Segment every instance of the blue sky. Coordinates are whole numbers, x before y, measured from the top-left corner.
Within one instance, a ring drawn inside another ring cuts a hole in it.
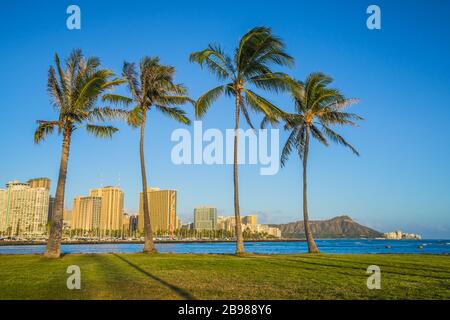
[[[271,27],[274,33],[285,40],[288,52],[296,58],[295,68],[285,71],[302,80],[312,71],[322,71],[334,77],[334,85],[350,97],[358,97],[362,101],[351,109],[366,118],[361,127],[340,130],[361,152],[359,159],[339,146],[323,147],[313,142],[309,164],[310,215],[312,219],[323,219],[346,213],[359,222],[383,231],[399,228],[408,232],[421,232],[427,237],[450,237],[450,152],[449,148],[450,54],[450,1],[320,1],[284,1],[276,5],[271,1],[229,1],[227,5],[212,1],[19,1],[6,0],[0,6],[1,71],[0,84],[2,95],[0,102],[0,183],[42,176],[50,177],[55,186],[59,164],[61,137],[54,135],[38,147],[32,142],[36,119],[54,119],[56,115],[46,94],[46,76],[55,52],[66,58],[73,48],[81,48],[85,54],[99,56],[104,66],[119,73],[124,61],[138,61],[143,55],[160,56],[162,62],[177,67],[177,80],[189,87],[191,96],[195,98],[218,83],[214,77],[187,60],[190,53],[205,48],[209,42],[219,43],[229,52],[235,49],[240,36],[254,26],[263,25]],[[179,125],[157,113],[151,113],[146,141],[146,153],[150,186],[178,189],[178,212],[185,222],[191,219],[194,206],[203,204],[216,205],[222,214],[232,215],[233,211],[232,166],[174,166],[170,160],[170,152],[175,143],[170,141],[170,135]],[[111,140],[99,140],[78,131],[73,139],[65,200],[70,208],[73,197],[101,185],[120,185],[125,192],[125,206],[130,213],[137,210],[140,185],[138,149],[138,131],[117,122],[121,131]],[[288,165],[275,176],[260,176],[258,166],[240,166],[241,210],[243,214],[258,213],[262,222],[286,222],[301,219],[301,180],[299,160],[293,156]],[[233,102],[224,97],[216,103],[204,119],[204,128],[233,128]],[[376,3],[382,8],[382,30],[366,29],[366,6]],[[69,31],[66,27],[66,9],[72,3],[81,7],[82,30]],[[283,109],[292,110],[292,102],[284,95],[264,94]],[[193,117],[192,107],[186,105],[189,115]]]

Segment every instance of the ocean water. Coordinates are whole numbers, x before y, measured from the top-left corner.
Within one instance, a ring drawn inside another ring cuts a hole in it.
[[[316,241],[320,251],[324,253],[340,253],[379,254],[396,253],[419,254],[450,254],[450,240],[349,240],[342,240],[318,240]],[[234,253],[236,244],[228,242],[217,242],[213,243],[164,243],[155,245],[160,253],[216,253],[221,254],[230,253]],[[66,244],[62,246],[62,253],[130,253],[142,251],[143,244]],[[288,254],[303,253],[307,252],[307,247],[306,242],[245,242],[245,248],[247,252],[269,254]],[[0,246],[0,254],[38,254],[43,253],[45,249],[45,245],[12,245],[10,246]]]

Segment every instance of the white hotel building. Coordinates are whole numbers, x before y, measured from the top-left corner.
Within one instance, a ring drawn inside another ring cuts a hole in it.
[[[21,183],[18,181],[8,182],[5,189],[0,189],[0,234],[4,236],[17,236],[27,238],[38,236],[45,236],[46,234],[49,206],[50,190],[46,187],[33,187],[28,183]]]

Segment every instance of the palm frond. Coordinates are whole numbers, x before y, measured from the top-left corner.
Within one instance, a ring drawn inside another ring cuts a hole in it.
[[[248,32],[242,37],[238,48],[236,52],[236,57],[237,71],[239,75],[255,75],[259,73],[266,73],[268,71],[268,64],[287,65],[292,65],[294,59],[285,52],[285,45],[281,39],[273,35],[271,29],[266,27],[255,27]]]
[[[62,92],[65,94],[67,93],[67,84],[65,74],[63,70],[62,69],[59,57],[57,53],[55,53],[55,57],[54,58],[56,67],[58,72],[59,78],[59,84]]]
[[[48,93],[51,98],[52,104],[55,108],[60,109],[62,109],[66,107],[65,101],[64,94],[60,86],[56,77],[55,69],[51,66],[49,69],[48,74],[47,91]]]
[[[132,99],[121,95],[116,94],[112,94],[108,93],[109,94],[104,94],[102,97],[102,101],[104,102],[108,102],[115,105],[119,105],[126,106],[130,105],[133,101]]]
[[[341,101],[333,102],[330,104],[324,107],[333,111],[339,111],[344,109],[352,105],[360,102],[360,99],[354,98],[348,98],[350,99],[345,99]]]
[[[115,78],[111,80],[104,83],[101,88],[104,90],[113,88],[114,87],[128,82],[125,79],[121,78]]]
[[[225,85],[221,85],[210,90],[205,93],[198,98],[195,104],[195,114],[197,118],[201,118],[206,112],[210,107],[214,101],[218,99],[223,93],[225,89]]]
[[[263,129],[267,128],[268,125],[270,125],[274,127],[277,127],[280,122],[280,118],[275,118],[264,116],[263,119],[260,124],[260,128]]]
[[[177,84],[173,83],[174,79],[172,74],[169,78],[164,79],[160,79],[159,88],[164,91],[165,91],[165,95],[182,96],[186,96],[188,95],[188,91],[187,87],[182,84]]]
[[[259,89],[276,92],[281,92],[289,90],[293,85],[294,80],[286,74],[279,72],[274,73],[269,73],[255,76],[250,78],[249,82]]]
[[[128,125],[129,125],[134,128],[136,128],[140,126],[142,122],[143,112],[144,111],[142,107],[140,106],[135,106],[128,114],[127,121]]]
[[[324,125],[322,128],[323,132],[333,141],[336,143],[340,144],[350,149],[355,155],[359,156],[359,152],[352,146],[341,136],[337,133],[328,127]]]
[[[115,109],[107,107],[103,107],[101,108],[95,108],[90,111],[87,117],[88,120],[95,120],[103,122],[109,120],[115,120],[120,119],[127,120],[129,116],[129,112],[125,110],[121,109]]]
[[[282,116],[284,112],[280,109],[264,98],[255,93],[248,89],[244,89],[245,96],[245,100],[248,105],[254,110],[258,112],[263,112],[266,117],[273,118],[278,118]]]
[[[191,122],[187,117],[185,111],[177,107],[172,106],[172,107],[161,105],[155,105],[156,109],[168,116],[181,123],[189,125]]]
[[[305,88],[304,105],[310,110],[313,103],[313,98],[316,93],[321,89],[319,88],[324,88],[332,82],[332,78],[320,72],[317,72],[310,74],[305,82]]]
[[[296,129],[292,130],[282,150],[280,161],[281,167],[284,167],[292,151],[293,147],[297,144],[296,140],[298,133],[299,129],[295,128]]]
[[[85,78],[79,74],[79,65],[83,62],[84,58],[81,49],[74,49],[70,54],[68,59],[66,61],[66,68],[65,77],[67,84],[67,93],[68,97],[72,97],[76,90],[74,90],[77,81],[76,80],[78,74],[80,79]]]
[[[284,125],[284,129],[287,130],[292,129],[296,127],[302,127],[307,125],[303,114],[288,113],[284,113],[282,117],[285,123]]]
[[[59,125],[59,121],[47,121],[39,120],[38,122],[37,120],[38,126],[34,134],[34,140],[35,144],[37,144],[42,141],[45,140],[46,136],[47,136],[53,133],[54,129]]]
[[[225,55],[223,51],[220,46],[210,44],[207,49],[200,51],[192,53],[189,58],[190,61],[198,63],[202,67],[206,65],[210,71],[214,74],[221,80],[232,78],[234,75],[234,68],[231,63],[231,59]]]
[[[111,138],[114,133],[118,131],[118,129],[112,126],[105,126],[99,125],[87,124],[85,128],[87,132],[95,136],[95,137],[104,138]]]
[[[308,93],[310,98],[309,109],[316,111],[320,110],[329,105],[341,103],[345,98],[339,90],[332,88],[315,88],[314,92]]]
[[[255,129],[253,125],[250,117],[248,113],[248,111],[245,105],[246,104],[241,103],[241,107],[240,108],[248,125],[254,130]]]
[[[159,96],[155,98],[155,103],[161,105],[173,106],[182,105],[189,103],[193,105],[195,105],[195,100],[191,99],[190,97],[178,95],[168,95],[164,96]]]
[[[128,87],[131,93],[134,100],[140,104],[142,103],[141,90],[138,79],[138,75],[134,63],[129,63],[125,62],[123,66],[123,70],[122,74],[124,78],[127,82]]]
[[[99,67],[101,63],[99,58],[97,57],[88,57],[84,68],[87,73],[90,73],[95,70]]]
[[[329,144],[326,138],[322,133],[316,126],[312,125],[310,127],[310,131],[313,138],[314,138],[324,145],[326,146],[330,145]]]
[[[99,70],[94,72],[91,76],[87,78],[79,93],[78,93],[76,101],[74,103],[74,107],[81,110],[89,110],[90,108],[104,90],[103,85],[108,82],[108,78],[114,73],[109,70]]]
[[[352,113],[341,112],[335,111],[332,111],[328,112],[324,112],[317,115],[317,117],[320,121],[322,124],[329,125],[349,125],[357,127],[360,126],[355,122],[360,120],[364,120],[362,117],[356,114]]]

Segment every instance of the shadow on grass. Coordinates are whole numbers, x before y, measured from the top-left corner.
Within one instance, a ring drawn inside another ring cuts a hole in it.
[[[342,260],[333,258],[329,258],[319,255],[314,255],[308,256],[304,255],[299,259],[285,259],[284,262],[293,262],[289,266],[285,263],[277,262],[270,259],[260,260],[263,263],[271,264],[286,267],[288,266],[292,268],[296,267],[308,270],[320,270],[316,268],[328,268],[340,270],[354,270],[358,272],[365,271],[366,267],[372,264],[375,264],[392,270],[382,270],[384,273],[402,276],[421,277],[436,280],[449,280],[449,277],[437,275],[412,273],[410,271],[402,272],[397,271],[396,269],[410,269],[414,271],[420,270],[423,271],[427,271],[420,268],[407,268],[400,266],[372,263],[365,264],[364,262],[349,260]],[[351,265],[333,264],[330,262],[342,262],[351,263]],[[343,275],[355,275],[340,271],[339,273]],[[252,256],[248,255],[247,258],[256,258],[256,255]],[[407,280],[414,282],[419,282],[421,281]],[[309,264],[310,268],[304,266]],[[355,266],[360,265],[362,266]]]
[[[114,253],[113,255],[129,265],[135,269],[153,280],[154,280],[160,283],[177,294],[182,298],[189,300],[196,300],[196,298],[188,292],[185,290],[169,283],[166,281],[150,273],[121,256]]]
[[[380,263],[377,261],[368,262],[351,260],[339,258],[336,258],[332,256],[321,256],[320,259],[354,264],[358,264],[363,266],[367,266],[371,264],[375,264],[381,267],[386,267],[410,270],[416,271],[419,270],[426,272],[432,272],[449,274],[450,276],[450,271],[445,270],[445,267],[433,268],[427,264],[423,264],[414,262],[413,267],[407,260],[406,262],[398,261],[394,262],[397,264],[392,264]],[[305,258],[307,257],[302,257]],[[374,257],[369,257],[372,258]]]
[[[400,265],[390,265],[382,263],[377,263],[377,261],[368,262],[366,263],[358,261],[349,260],[332,258],[324,256],[321,256],[318,258],[310,256],[306,257],[300,257],[303,259],[301,263],[328,267],[335,268],[340,268],[353,269],[357,270],[364,269],[370,265],[374,264],[378,266],[388,268],[392,270],[384,270],[385,273],[387,273],[405,276],[409,276],[429,278],[439,280],[450,280],[450,278],[445,276],[426,274],[411,273],[410,271],[405,271],[405,270],[430,272],[443,273],[447,273],[447,271],[440,270],[428,270],[420,266],[413,268],[409,267],[405,267],[404,264]],[[330,264],[327,262],[333,262],[343,262],[352,264],[351,266],[347,265],[334,264]],[[299,261],[291,259],[287,259],[286,261],[299,262]],[[361,265],[361,267],[357,267],[352,265]],[[397,271],[399,268],[403,272]],[[323,260],[325,260],[326,264]]]

